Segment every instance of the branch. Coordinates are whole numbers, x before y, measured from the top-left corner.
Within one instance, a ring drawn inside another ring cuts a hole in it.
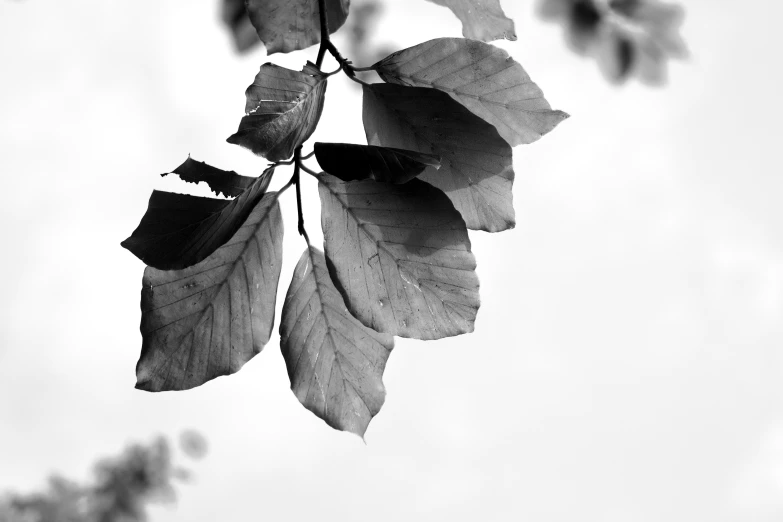
[[[321,38],[321,43],[320,45],[316,63],[316,67],[320,70],[327,50],[327,46],[331,44],[327,17],[326,12],[325,0],[318,0]]]

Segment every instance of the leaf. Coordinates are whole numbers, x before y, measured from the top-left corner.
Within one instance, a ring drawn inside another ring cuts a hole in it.
[[[240,145],[272,161],[282,161],[292,156],[296,148],[309,138],[315,129],[322,112],[327,78],[312,63],[308,62],[301,73],[269,63],[262,65],[253,83],[246,91],[246,100],[245,115],[241,120],[238,131],[226,140],[230,143]]]
[[[233,236],[263,196],[270,182],[274,168],[270,168],[234,200],[213,199],[154,190],[150,199],[147,211],[130,237],[120,244],[148,265],[161,270],[175,270],[194,265],[205,259]]]
[[[363,325],[347,311],[343,299],[334,286],[328,272],[323,253],[310,246],[302,255],[294,271],[294,275],[284,303],[280,328],[281,349],[288,371],[292,391],[303,405],[335,429],[351,432],[363,437],[370,421],[379,411],[385,400],[385,392],[382,375],[393,344],[392,336],[375,332]]]
[[[508,56],[506,51],[486,43],[458,38],[438,38],[392,54],[372,66],[385,82],[416,87],[429,87],[445,92],[476,115],[495,126],[502,137],[512,146],[534,142],[550,131],[569,115],[561,111],[553,111],[540,89],[530,78],[521,65]]]
[[[436,4],[447,7],[459,18],[463,26],[463,36],[476,40],[489,41],[504,39],[514,41],[518,38],[515,33],[514,22],[506,16],[501,7],[499,0],[428,0]]]
[[[306,48],[320,42],[320,22],[318,4],[318,0],[246,0],[248,15],[267,51],[268,55],[280,52],[286,53]],[[344,23],[348,15],[350,0],[326,0],[326,11],[330,34],[336,32]]]
[[[214,193],[218,195],[222,194],[227,197],[235,197],[239,195],[257,180],[257,178],[242,176],[233,171],[225,171],[209,165],[204,162],[199,162],[189,157],[170,174],[176,174],[184,181],[197,184],[202,181],[206,182]],[[167,176],[169,173],[164,173],[160,176]]]
[[[219,376],[234,373],[261,350],[270,337],[274,321],[276,295],[282,260],[283,224],[276,193],[267,193],[255,206],[245,222],[233,235],[229,241],[197,265],[182,270],[163,271],[148,267],[144,273],[141,303],[142,312],[141,331],[143,338],[142,352],[137,367],[137,388],[149,391],[182,390],[195,387]]]
[[[245,5],[245,0],[223,0],[221,17],[223,22],[231,32],[234,45],[237,51],[244,52],[249,50],[257,45],[260,41],[254,26],[251,23]]]
[[[402,185],[364,181],[345,183],[326,173],[319,177],[319,190],[322,206],[322,227],[324,232],[326,256],[331,263],[330,270],[352,314],[364,324],[380,332],[421,339],[436,339],[472,332],[479,305],[479,282],[475,271],[476,265],[464,221],[449,200],[441,191],[417,179]]]
[[[429,168],[417,177],[445,191],[470,229],[498,232],[514,227],[514,212],[512,198],[512,185],[514,177],[511,148],[500,136],[494,127],[473,114],[444,93],[434,89],[407,87],[389,84],[376,84],[364,87],[363,118],[367,139],[369,144],[408,149],[441,156],[442,166],[438,171]]]
[[[428,166],[438,169],[440,165],[440,159],[436,156],[408,150],[390,148],[339,143],[321,143],[317,142],[314,146],[314,151],[319,164],[322,169],[344,181],[371,179],[377,181],[396,183],[404,183],[414,178]]]

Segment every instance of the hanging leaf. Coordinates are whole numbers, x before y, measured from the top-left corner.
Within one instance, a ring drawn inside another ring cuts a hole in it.
[[[183,163],[170,173],[178,175],[182,180],[192,183],[206,182],[212,191],[217,195],[222,194],[227,197],[235,197],[239,195],[257,180],[255,178],[242,176],[233,171],[225,171],[209,165],[204,162],[200,162],[188,157],[184,163]],[[169,173],[164,173],[160,176],[167,176]]]
[[[228,241],[202,262],[183,270],[163,271],[148,267],[144,273],[141,306],[142,310],[141,331],[143,338],[142,352],[137,367],[137,388],[149,391],[182,390],[195,387],[219,376],[235,373],[264,347],[270,337],[274,321],[276,295],[282,260],[283,225],[276,192],[264,195],[241,226]]]
[[[249,50],[257,45],[260,41],[254,26],[251,23],[245,5],[245,0],[223,0],[221,16],[223,22],[231,32],[234,45],[237,51],[244,52]]]
[[[256,29],[258,36],[265,45],[268,55],[280,52],[286,53],[306,48],[320,42],[320,24],[318,0],[246,0],[247,11],[251,22]],[[350,0],[326,0],[325,5],[330,34],[337,31],[344,23],[348,15]]]
[[[463,36],[476,40],[489,41],[504,39],[514,41],[518,38],[515,33],[514,22],[506,16],[501,7],[499,0],[428,0],[436,4],[447,7],[458,17],[463,26]]]
[[[238,131],[226,140],[230,143],[240,145],[272,161],[282,161],[292,156],[296,148],[309,138],[315,129],[322,112],[327,78],[312,63],[308,62],[302,72],[294,71],[269,63],[262,65],[253,83],[246,91],[246,100],[245,115],[241,120]]]
[[[534,142],[569,116],[561,111],[553,111],[540,89],[530,78],[521,65],[512,59],[505,50],[482,42],[458,38],[438,38],[392,54],[373,66],[384,81],[407,86],[435,88],[446,93],[479,117],[495,126],[502,137],[512,146]]]
[[[280,327],[281,347],[288,371],[292,391],[303,405],[335,429],[351,432],[363,437],[370,421],[379,411],[385,399],[385,390],[381,378],[393,344],[392,336],[376,332],[364,326],[350,314],[329,275],[323,253],[310,246],[302,255],[295,269],[283,308]]]
[[[377,181],[396,183],[404,183],[414,178],[429,166],[438,169],[440,165],[439,157],[414,151],[400,149],[339,143],[315,143],[314,148],[315,156],[322,169],[344,181],[371,179]]]
[[[269,184],[274,168],[270,168],[234,200],[213,199],[154,190],[150,199],[147,211],[132,235],[120,244],[148,265],[161,270],[175,270],[194,265],[205,259],[227,241],[239,228],[264,194]]]
[[[407,87],[389,84],[364,85],[363,120],[369,144],[407,149],[440,156],[443,164],[439,170],[428,168],[417,177],[445,191],[470,229],[498,232],[511,228],[515,225],[512,197],[513,172],[511,147],[503,140],[493,126],[473,114],[444,93],[434,89]]]
[[[400,336],[422,339],[436,339],[472,332],[479,305],[479,283],[465,223],[448,198],[439,190],[417,179],[402,185],[364,181],[345,183],[325,173],[319,177],[319,191],[322,207],[322,226],[324,234],[326,255],[336,284],[343,294],[350,310],[362,323],[378,331]]]

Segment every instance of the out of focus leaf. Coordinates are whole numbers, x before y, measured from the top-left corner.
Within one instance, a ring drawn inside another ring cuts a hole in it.
[[[238,131],[226,140],[230,143],[240,145],[272,161],[282,161],[292,156],[296,148],[309,138],[315,129],[323,108],[326,78],[312,63],[308,62],[301,73],[269,63],[262,65],[253,83],[246,90],[245,116],[241,120]]]
[[[236,198],[230,201],[158,191],[153,191],[147,210],[140,223],[129,238],[121,243],[126,248],[149,266],[162,270],[175,270],[194,265],[205,259],[227,241],[240,227],[266,191],[274,169],[269,169]]]
[[[450,8],[463,24],[463,37],[484,41],[491,41],[501,39],[505,39],[513,41],[517,39],[514,27],[514,22],[506,16],[501,7],[499,0],[429,0],[433,3]]]
[[[395,183],[404,183],[414,178],[429,166],[438,169],[440,165],[439,157],[414,151],[391,148],[340,143],[315,143],[314,148],[316,159],[323,170],[344,181],[371,179],[377,181]]]
[[[472,332],[479,305],[479,282],[475,271],[476,265],[464,221],[451,202],[441,191],[417,179],[402,185],[364,181],[346,183],[323,172],[319,179],[325,249],[331,272],[353,315],[374,330],[404,337],[435,339]]]
[[[687,48],[679,32],[685,12],[679,5],[653,0],[541,0],[541,13],[544,18],[561,21],[566,26],[566,37],[569,44],[579,54],[588,55],[596,59],[603,74],[611,83],[622,83],[635,76],[648,85],[662,85],[666,80],[668,59],[673,58],[684,58],[687,54]]]
[[[259,38],[254,27],[250,21],[245,4],[245,0],[223,0],[222,15],[222,20],[231,32],[235,48],[240,52],[244,52],[249,50],[260,42]]]
[[[385,399],[385,390],[382,380],[382,375],[393,344],[392,336],[379,333],[363,325],[349,313],[343,300],[331,280],[323,254],[310,246],[302,255],[294,271],[294,275],[284,303],[280,327],[281,349],[288,371],[292,391],[303,405],[335,429],[351,432],[363,437],[370,421],[379,411]]]
[[[569,116],[565,112],[552,110],[541,90],[530,78],[522,66],[511,58],[505,50],[479,41],[457,38],[438,38],[392,54],[373,66],[384,81],[407,86],[434,88],[445,92],[476,115],[495,126],[502,137],[512,146],[535,141]]]
[[[513,172],[511,147],[499,134],[495,127],[472,113],[445,93],[435,89],[399,86],[391,84],[376,84],[364,87],[363,118],[367,139],[369,144],[412,150],[440,156],[442,164],[439,170],[430,167],[417,177],[445,191],[467,224],[468,228],[496,232],[512,228],[515,224],[512,197]]]
[[[279,52],[286,53],[306,48],[320,42],[320,23],[318,5],[318,0],[246,0],[247,11],[251,22],[255,26],[258,36],[264,44],[269,55]],[[350,0],[326,0],[326,11],[330,34],[337,31],[344,23],[348,15]]]
[[[188,157],[187,160],[171,172],[171,174],[177,174],[182,180],[192,183],[206,182],[212,191],[217,195],[223,194],[228,197],[235,197],[239,195],[256,181],[256,178],[242,176],[233,171],[225,171],[209,165],[204,162],[200,162]],[[165,176],[169,173],[165,173],[161,176]]]
[[[149,391],[181,390],[195,387],[219,376],[234,373],[259,352],[269,340],[274,321],[276,294],[282,259],[283,224],[276,193],[267,193],[255,206],[250,214],[230,240],[197,265],[181,270],[163,271],[148,267],[144,273],[141,304],[142,312],[141,331],[143,339],[141,356],[137,366],[137,388]]]

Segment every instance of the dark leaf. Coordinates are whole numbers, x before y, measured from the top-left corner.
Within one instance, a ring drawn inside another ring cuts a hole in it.
[[[294,275],[284,303],[280,327],[281,347],[288,371],[292,390],[302,404],[335,429],[351,432],[363,437],[370,421],[379,411],[385,399],[385,389],[381,378],[393,344],[392,336],[375,332],[361,324],[348,311],[343,300],[331,280],[323,254],[310,246],[302,255],[294,271]]]
[[[569,116],[565,112],[552,110],[541,90],[530,78],[522,66],[511,58],[503,49],[478,41],[459,38],[438,38],[395,53],[378,62],[374,67],[384,81],[408,86],[434,88],[445,92],[476,115],[495,126],[502,137],[512,146],[535,141]]]
[[[414,178],[429,166],[438,169],[440,165],[440,159],[436,156],[420,153],[415,151],[391,148],[338,143],[315,143],[314,148],[316,158],[322,169],[344,181],[349,181],[371,179],[377,181],[395,183],[404,183]]]
[[[364,181],[345,183],[325,173],[320,176],[319,190],[322,206],[322,222],[326,253],[335,282],[345,297],[350,310],[362,323],[378,331],[400,336],[422,339],[436,339],[472,332],[479,305],[479,283],[465,223],[448,198],[439,190],[417,179],[402,185]]]
[[[463,24],[463,36],[476,40],[489,41],[500,39],[505,39],[513,41],[517,39],[514,27],[514,22],[506,16],[501,7],[499,0],[428,0],[434,3],[451,9]]]
[[[276,295],[282,260],[283,224],[276,193],[268,193],[258,202],[242,225],[228,241],[202,262],[183,270],[163,271],[148,267],[144,274],[141,305],[142,311],[141,331],[143,338],[142,352],[137,367],[137,388],[149,391],[182,390],[195,387],[219,376],[235,373],[264,347],[269,339],[274,321]]]
[[[262,65],[253,83],[246,91],[246,100],[245,115],[241,120],[238,131],[226,140],[230,143],[240,145],[272,161],[282,161],[292,156],[296,148],[309,138],[315,129],[322,112],[327,78],[309,61],[302,72],[294,71],[269,63]]]
[[[149,266],[163,270],[182,269],[202,261],[224,244],[241,226],[266,191],[274,169],[270,168],[236,199],[230,200],[213,199],[153,190],[147,210],[136,230],[121,244]]]
[[[206,182],[212,191],[217,195],[223,194],[228,197],[235,197],[239,195],[256,181],[256,178],[242,176],[233,171],[226,171],[210,166],[204,162],[200,162],[188,157],[186,161],[170,173],[179,175],[182,180],[192,183]],[[169,173],[165,173],[160,176],[165,176]]]
[[[265,45],[269,55],[279,52],[286,53],[306,48],[320,42],[320,23],[318,5],[318,0],[246,0],[247,9],[250,20],[256,29],[258,36]],[[330,33],[337,31],[344,23],[348,15],[350,0],[326,0],[326,10]]]
[[[407,149],[440,156],[443,164],[439,170],[428,168],[417,177],[445,191],[470,228],[494,232],[506,230],[514,227],[514,212],[512,198],[512,186],[514,177],[511,148],[492,125],[475,115],[444,93],[434,89],[409,87],[387,84],[376,84],[364,87],[363,118],[368,144]]]
[[[260,42],[259,38],[254,27],[251,23],[246,10],[245,0],[223,0],[222,19],[231,32],[235,48],[241,52],[249,50]]]

